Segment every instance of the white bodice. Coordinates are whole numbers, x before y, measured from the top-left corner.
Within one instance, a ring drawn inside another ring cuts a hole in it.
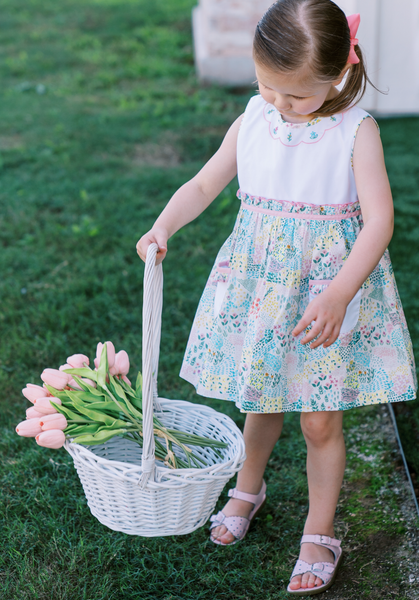
[[[316,118],[307,123],[293,124],[285,122],[276,108],[258,95],[249,100],[239,132],[237,147],[238,179],[241,190],[250,195],[270,199],[315,204],[345,204],[357,201],[357,194],[352,164],[353,149],[357,132],[362,121],[371,116],[359,107],[353,107],[342,113],[329,117]]]

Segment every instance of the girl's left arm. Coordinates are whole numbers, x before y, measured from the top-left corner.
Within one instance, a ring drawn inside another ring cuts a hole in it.
[[[375,123],[371,118],[367,118],[362,123],[358,131],[355,143],[353,161],[355,180],[363,217],[364,225],[343,267],[328,288],[314,299],[308,306],[302,318],[293,331],[293,335],[297,336],[314,321],[313,327],[302,340],[303,345],[318,337],[310,348],[315,348],[322,344],[326,347],[330,346],[338,337],[348,304],[379,262],[392,237],[394,220],[392,196],[385,166],[384,157],[380,136]]]

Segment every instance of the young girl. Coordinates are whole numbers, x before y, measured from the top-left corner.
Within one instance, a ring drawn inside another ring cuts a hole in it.
[[[414,399],[416,383],[411,343],[386,248],[394,231],[392,201],[377,123],[354,103],[364,94],[367,77],[356,34],[360,15],[347,18],[332,0],[279,0],[264,14],[255,31],[254,54],[259,92],[230,128],[219,150],[195,177],[176,192],[152,228],[136,245],[143,261],[150,243],[159,244],[158,262],[165,258],[168,239],[180,228],[198,216],[238,173],[241,207],[232,233],[220,250],[199,305],[180,374],[203,396],[232,400],[247,415],[244,431],[247,459],[226,507],[211,519],[211,540],[226,546],[242,539],[265,498],[264,469],[281,431],[285,411],[301,412],[301,425],[307,446],[309,508],[299,557],[287,591],[299,596],[320,593],[332,585],[342,554],[339,540],[334,539],[333,521],[345,467],[345,447],[342,430],[343,411],[354,407]],[[342,91],[336,88],[347,75]]]

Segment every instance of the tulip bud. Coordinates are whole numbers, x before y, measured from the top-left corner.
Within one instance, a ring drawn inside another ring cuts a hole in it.
[[[64,364],[59,367],[59,371],[65,371],[67,369],[71,369],[73,368],[70,364],[66,363]]]
[[[96,357],[94,360],[95,369],[97,370],[99,367],[99,359]]]
[[[26,417],[27,419],[38,418],[42,416],[43,416],[43,414],[36,410],[34,406],[30,406],[26,411]]]
[[[47,396],[48,393],[47,390],[42,387],[38,385],[31,384],[27,384],[27,385],[23,390],[22,388],[22,393],[27,399],[33,403],[35,399]]]
[[[131,382],[127,376],[123,375],[121,378],[130,386],[131,386]]]
[[[54,429],[64,430],[67,426],[67,419],[63,414],[59,413],[54,413],[56,414],[42,415],[39,420],[39,424],[43,431]]]
[[[119,374],[117,368],[115,364],[114,365],[114,366],[110,368],[109,367],[109,371],[110,375],[114,376]]]
[[[35,409],[43,415],[52,414],[56,413],[57,411],[54,406],[51,405],[50,400],[59,405],[63,404],[60,399],[53,397],[48,398],[42,398],[35,400],[34,405],[35,403]]]
[[[89,365],[89,359],[86,355],[80,354],[75,354],[67,358],[67,363],[71,365],[72,368],[82,368]]]
[[[115,360],[115,349],[113,343],[109,341],[106,342],[107,352],[108,366],[109,368],[113,367]],[[99,362],[100,360],[103,347],[103,344],[99,342],[97,346],[97,350],[96,357],[97,358]]]
[[[65,433],[61,430],[56,429],[52,429],[47,431],[43,431],[36,436],[36,442],[41,446],[49,448],[57,449],[63,446],[65,442]]]
[[[129,358],[127,352],[123,350],[120,350],[115,356],[115,362],[114,366],[117,370],[117,374],[125,375],[125,377],[128,373],[130,367]]]
[[[47,388],[45,382],[42,387],[43,387],[43,389],[47,392],[47,396],[52,396],[52,392],[51,394],[50,392]]]
[[[96,382],[87,378],[81,378],[81,381],[86,384],[90,386],[95,388],[97,387]]]
[[[34,437],[39,434],[42,430],[39,422],[39,418],[31,418],[31,419],[23,421],[16,426],[16,431],[20,436],[27,437]]]
[[[67,386],[70,379],[70,375],[56,369],[45,369],[41,375],[41,379],[47,384],[53,387],[58,390],[62,390]]]

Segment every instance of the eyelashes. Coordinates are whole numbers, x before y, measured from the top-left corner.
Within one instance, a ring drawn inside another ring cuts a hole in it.
[[[262,84],[256,80],[255,84],[256,83],[259,83],[257,84],[262,85],[263,88],[268,91],[273,91],[272,88],[267,87],[266,85]],[[297,100],[303,100],[309,98],[307,97],[300,97],[292,95],[291,96],[291,97]]]

